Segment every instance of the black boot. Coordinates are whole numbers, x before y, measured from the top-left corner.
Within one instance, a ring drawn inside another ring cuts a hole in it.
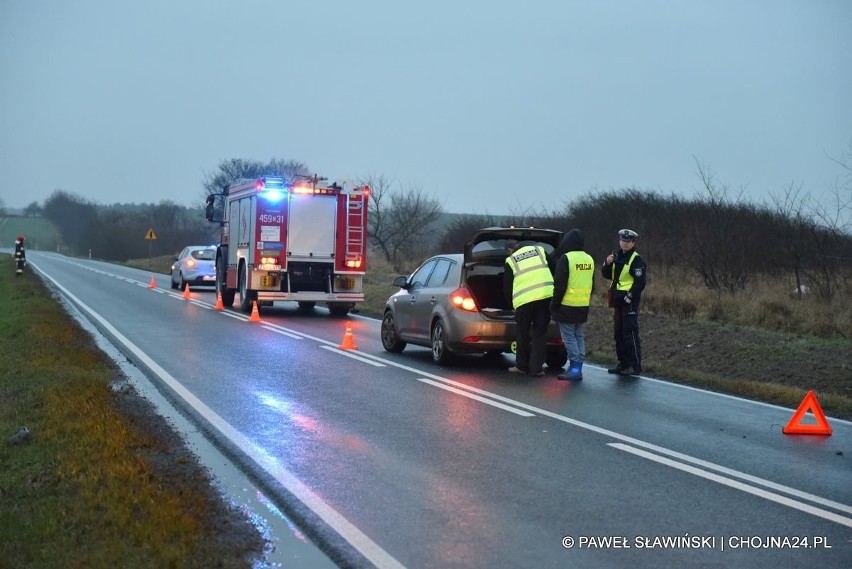
[[[607,369],[609,370],[606,371],[611,374],[620,374],[627,366],[621,363],[618,363],[616,367]]]

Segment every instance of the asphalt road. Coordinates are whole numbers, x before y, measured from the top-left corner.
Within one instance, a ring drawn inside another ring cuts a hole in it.
[[[241,312],[214,310],[215,293],[194,291],[189,301],[168,287],[168,276],[157,275],[157,289],[149,288],[150,273],[105,263],[30,252],[30,263],[193,417],[217,444],[228,450],[270,493],[275,501],[343,565],[389,567],[774,567],[852,567],[852,423],[829,417],[833,436],[784,435],[781,430],[795,411],[643,378],[619,378],[587,365],[582,383],[559,382],[554,375],[528,379],[505,372],[512,361],[467,357],[448,369],[432,365],[426,349],[409,347],[400,355],[382,351],[377,321],[355,316],[336,320],[320,307],[306,314],[285,302],[261,313],[262,322],[249,322]],[[339,350],[347,322],[351,325],[357,350]]]

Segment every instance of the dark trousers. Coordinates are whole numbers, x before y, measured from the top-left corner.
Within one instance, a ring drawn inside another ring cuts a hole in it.
[[[550,322],[550,313],[549,304],[551,299],[547,298],[522,305],[515,310],[515,316],[517,324],[517,336],[516,367],[533,374],[541,372],[546,359],[548,326]]]
[[[614,338],[619,366],[623,368],[632,367],[638,372],[642,370],[641,361],[641,344],[639,336],[639,325],[638,308],[634,303],[630,305],[619,305],[614,307]]]

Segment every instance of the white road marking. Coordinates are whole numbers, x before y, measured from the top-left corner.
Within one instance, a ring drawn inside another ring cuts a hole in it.
[[[376,567],[392,569],[403,569],[403,565],[384,550],[338,512],[326,503],[306,485],[281,465],[277,459],[255,444],[206,405],[176,379],[96,312],[38,267],[37,269],[82,310],[94,319],[153,373],[165,383],[189,405],[243,452],[333,529]]]
[[[636,448],[620,443],[607,443],[612,447],[671,467],[730,487],[813,515],[852,528],[852,519],[841,515],[806,504],[778,494],[725,477]]]
[[[448,385],[444,383],[421,377],[416,377],[415,380],[464,396],[510,412],[523,417],[535,417],[533,414],[498,402],[488,398],[479,396]]]
[[[353,359],[366,363],[375,367],[386,367],[384,363],[375,362],[354,353],[350,351],[344,350],[334,347],[323,345],[320,346],[320,348]],[[283,334],[285,332],[278,332]]]
[[[305,337],[290,332],[280,326],[273,324],[265,324],[261,326],[261,327],[279,334],[284,335],[290,337],[294,339],[301,340]]]
[[[231,317],[231,318],[243,321],[247,321],[247,318],[238,314],[232,312],[226,311],[220,311],[221,314],[225,316]]]

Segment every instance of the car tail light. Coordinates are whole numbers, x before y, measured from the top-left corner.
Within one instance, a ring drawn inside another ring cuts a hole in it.
[[[188,259],[186,262],[186,266],[191,268],[195,266],[196,264],[195,260],[191,259]]]
[[[450,294],[450,298],[453,305],[454,306],[462,310],[473,312],[478,312],[478,308],[475,301],[469,291],[466,287],[459,287]]]

